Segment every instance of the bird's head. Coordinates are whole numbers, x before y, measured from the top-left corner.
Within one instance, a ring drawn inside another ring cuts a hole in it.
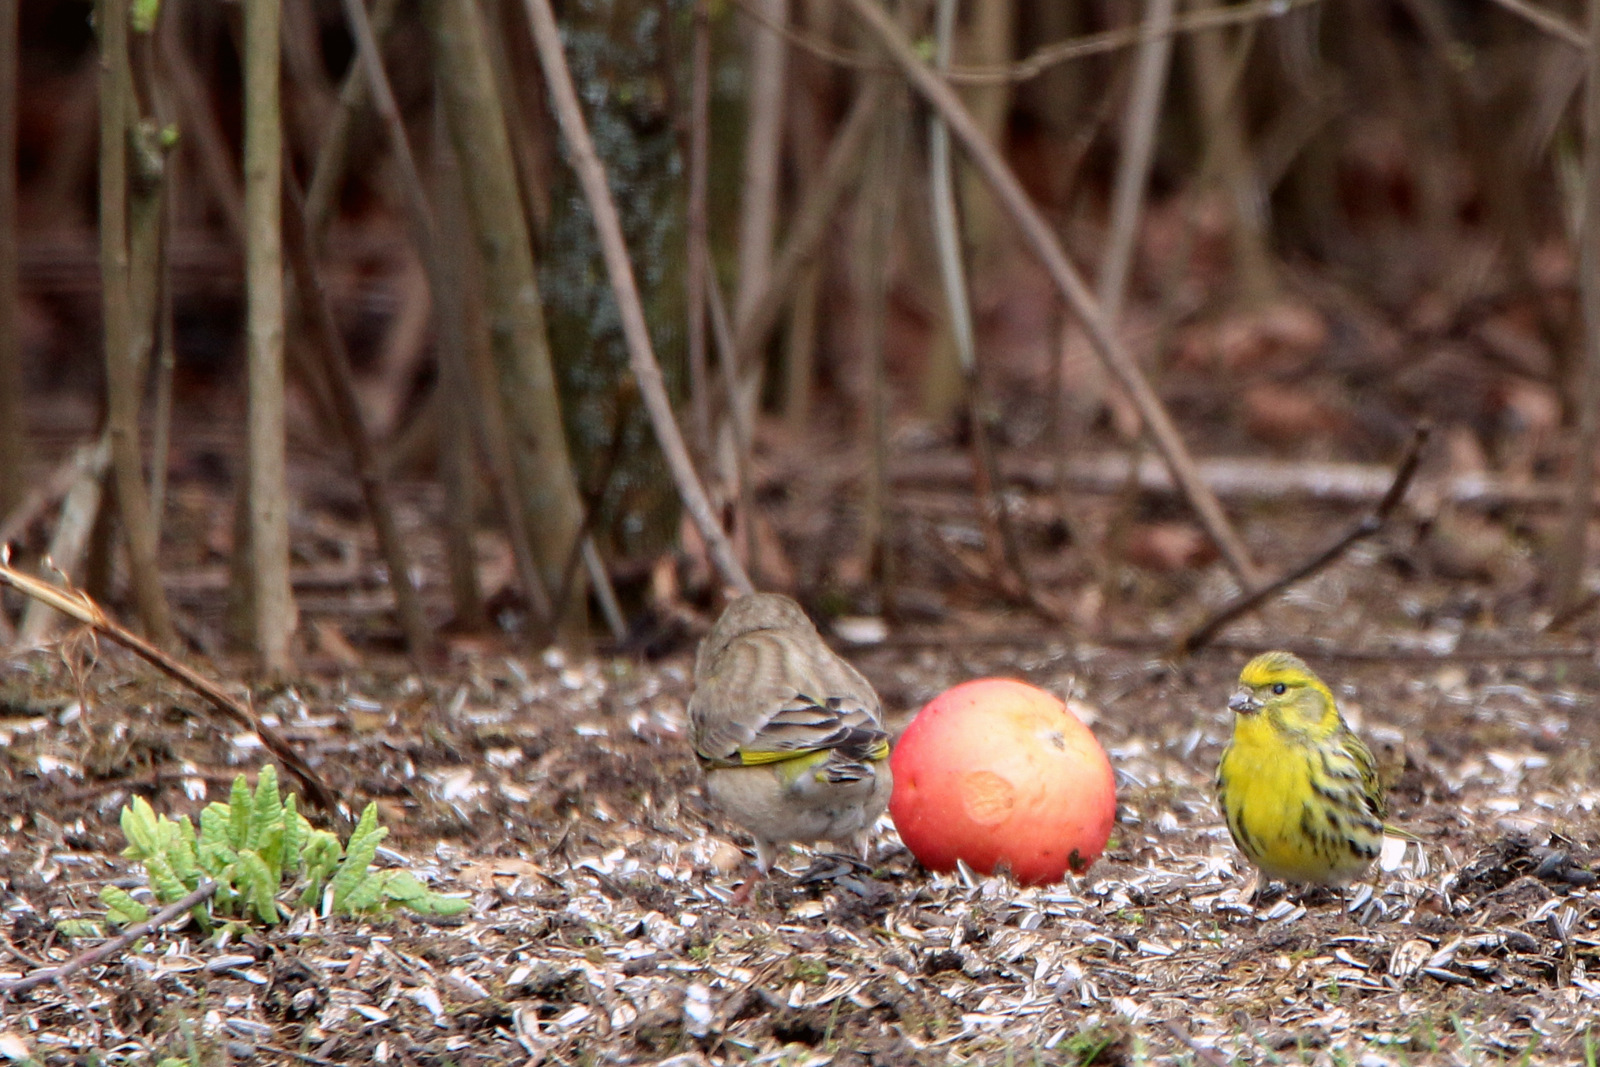
[[[1285,651],[1274,651],[1259,655],[1246,664],[1240,675],[1239,686],[1228,702],[1229,708],[1243,718],[1264,714],[1273,722],[1293,731],[1310,734],[1329,734],[1339,726],[1339,714],[1331,690],[1297,657]]]
[[[797,602],[785,595],[768,593],[752,593],[731,601],[700,646],[699,658],[703,661],[716,657],[735,640],[747,634],[764,630],[787,631],[798,634],[815,633],[815,628]]]

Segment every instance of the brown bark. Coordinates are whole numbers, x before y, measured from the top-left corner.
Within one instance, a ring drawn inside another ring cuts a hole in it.
[[[288,496],[285,427],[284,324],[285,313],[281,213],[282,122],[279,101],[280,12],[277,0],[249,0],[244,9],[245,113],[245,193],[248,385],[246,505],[249,529],[249,601],[253,649],[262,668],[270,674],[286,673],[290,666],[290,641],[296,626],[296,612],[289,576]]]
[[[448,127],[459,158],[473,162],[462,168],[468,213],[481,255],[500,401],[508,433],[516,487],[547,597],[554,595],[582,524],[580,497],[564,432],[527,223],[521,204],[512,153],[479,12],[472,0],[429,0],[426,6]],[[570,597],[568,614],[558,625],[574,636],[583,629],[584,596]]]
[[[18,24],[18,0],[0,0],[0,518],[10,513],[22,500],[26,490],[26,428],[24,420],[22,354],[18,337],[17,130],[19,29]]]
[[[1583,169],[1585,202],[1580,235],[1580,280],[1582,357],[1574,361],[1573,390],[1577,416],[1576,440],[1571,482],[1572,492],[1562,538],[1553,569],[1554,602],[1560,615],[1569,615],[1585,594],[1583,579],[1594,491],[1597,430],[1600,426],[1600,304],[1600,0],[1588,0],[1589,62],[1584,99],[1584,132]]]
[[[102,60],[100,71],[101,106],[100,219],[104,345],[115,487],[129,554],[130,576],[141,620],[154,643],[170,647],[177,641],[160,579],[157,544],[149,517],[149,502],[143,474],[138,419],[142,387],[139,371],[128,242],[128,120],[133,108],[128,48],[128,8],[126,0],[101,0],[97,13]]]
[[[747,116],[738,254],[739,282],[734,304],[735,322],[744,321],[766,282],[771,268],[777,213],[779,165],[781,156],[787,43],[771,26],[787,22],[788,0],[751,0],[759,7],[759,15],[749,27],[749,59],[747,67]]]
[[[643,309],[622,233],[621,223],[600,161],[587,128],[568,69],[554,15],[547,0],[525,0],[550,96],[575,169],[592,213],[621,319],[631,366],[658,441],[676,483],[684,505],[702,538],[722,579],[741,594],[753,591],[753,586],[716,519],[679,433],[645,321]]]

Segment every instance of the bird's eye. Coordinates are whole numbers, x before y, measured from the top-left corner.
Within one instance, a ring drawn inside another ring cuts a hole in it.
[[[1286,692],[1287,688],[1286,684],[1280,682],[1278,683],[1274,683],[1271,687],[1271,692],[1275,695],[1282,695]]]

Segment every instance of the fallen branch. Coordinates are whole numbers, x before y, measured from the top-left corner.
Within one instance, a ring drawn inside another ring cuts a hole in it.
[[[1285,589],[1324,569],[1346,553],[1357,542],[1373,536],[1383,528],[1403,497],[1417,470],[1423,449],[1432,429],[1427,423],[1421,423],[1416,428],[1387,492],[1377,506],[1335,543],[1273,582],[1254,590],[1247,590],[1177,642],[1174,646],[1174,654],[1181,656],[1189,655],[1211,641],[1221,629]]]
[[[0,582],[77,620],[101,635],[125,647],[164,673],[193,690],[230,719],[254,732],[268,751],[297,779],[309,799],[328,814],[337,813],[336,801],[331,791],[288,743],[250,710],[216,684],[117,623],[87,594],[73,588],[62,588],[16,570],[0,560]]]
[[[1354,647],[1320,639],[1295,640],[1278,637],[1267,643],[1260,638],[1238,640],[1218,639],[1199,652],[1248,656],[1272,649],[1281,649],[1318,662],[1443,664],[1448,663],[1592,662],[1597,654],[1593,645],[1561,645],[1543,648],[1531,646],[1524,641],[1514,646],[1472,646],[1441,650],[1421,645],[1401,645],[1385,648]],[[1069,649],[1108,648],[1136,651],[1169,651],[1171,639],[1158,634],[1101,632],[1078,637],[1063,632],[1032,627],[981,632],[959,627],[939,630],[897,630],[882,639],[854,641],[839,639],[831,642],[853,655],[868,651],[908,651],[926,649],[1030,649],[1057,646]]]
[[[1198,461],[1198,472],[1213,493],[1231,503],[1316,504],[1351,506],[1372,505],[1383,498],[1392,480],[1393,468],[1377,464],[1220,457]],[[1551,509],[1568,504],[1572,490],[1565,483],[1527,481],[1482,472],[1427,477],[1424,484],[1428,498],[1439,504],[1477,510],[1508,508]],[[1131,477],[1141,492],[1171,496],[1178,492],[1165,465],[1152,456],[1139,460],[1130,474],[1130,458],[1122,452],[1075,457],[1066,465],[1066,483],[1074,492],[1111,495],[1126,491]],[[947,452],[931,455],[898,457],[890,470],[895,486],[960,489],[970,486],[971,466],[966,456]],[[1056,482],[1053,461],[1014,456],[1004,458],[1000,468],[1006,485],[1037,492],[1055,492]],[[757,491],[767,489],[792,475],[789,469],[773,462],[759,472]]]
[[[0,996],[28,991],[40,985],[61,981],[122,951],[139,939],[183,915],[199,904],[211,898],[217,892],[217,882],[206,881],[193,891],[148,919],[131,925],[118,935],[98,946],[72,958],[62,965],[33,973],[23,978],[0,981]]]

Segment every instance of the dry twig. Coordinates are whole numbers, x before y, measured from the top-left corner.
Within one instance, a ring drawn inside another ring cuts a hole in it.
[[[1169,1019],[1164,1022],[1164,1029],[1199,1058],[1214,1067],[1227,1067],[1228,1061],[1216,1049],[1201,1045],[1191,1036],[1177,1019]]]
[[[0,518],[0,546],[18,538],[49,509],[62,499],[85,477],[101,479],[110,461],[110,431],[103,431],[96,440],[78,446],[47,475],[34,481],[32,488],[12,512]]]
[[[1526,0],[1494,0],[1502,7],[1532,24],[1542,31],[1583,51],[1588,51],[1590,44],[1583,31],[1556,14],[1542,10]]]
[[[80,590],[56,586],[16,570],[7,563],[0,561],[0,582],[73,618],[138,655],[159,670],[193,690],[229,718],[257,734],[265,748],[285,765],[305,790],[307,797],[325,812],[337,813],[336,801],[331,791],[288,743],[250,710],[213,682],[114,621],[99,604]]]
[[[217,883],[205,880],[199,887],[146,920],[131,925],[115,937],[69,960],[64,964],[17,979],[0,981],[0,996],[25,992],[38,986],[61,981],[122,951],[139,939],[183,915],[199,904],[209,899],[216,893]]]
[[[1388,491],[1376,507],[1335,543],[1273,582],[1254,590],[1247,590],[1177,642],[1173,651],[1178,655],[1188,655],[1207,644],[1222,628],[1276,594],[1325,568],[1343,555],[1356,543],[1372,536],[1382,529],[1402,499],[1418,468],[1422,451],[1432,429],[1426,422],[1417,426]]]

